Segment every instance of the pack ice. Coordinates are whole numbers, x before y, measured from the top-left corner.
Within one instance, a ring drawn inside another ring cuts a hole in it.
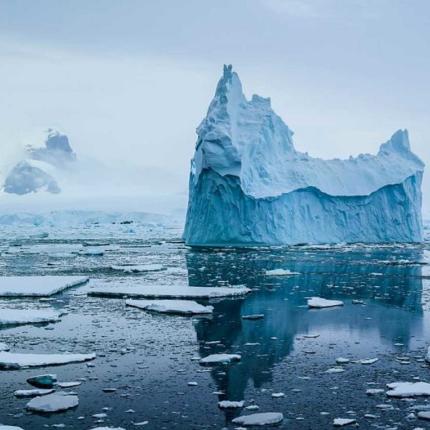
[[[407,130],[399,130],[385,143],[381,145],[377,155],[364,154],[344,160],[323,160],[295,150],[291,130],[272,109],[270,99],[253,95],[250,101],[245,98],[239,78],[230,65],[225,67],[206,116],[197,129],[198,136],[189,179],[189,199],[184,238],[188,245],[232,245],[355,242],[418,242],[422,240],[421,197],[421,185],[424,167],[423,162],[411,152]]]

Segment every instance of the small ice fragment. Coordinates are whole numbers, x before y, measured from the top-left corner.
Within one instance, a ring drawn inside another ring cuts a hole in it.
[[[238,408],[242,408],[244,405],[244,401],[231,401],[225,400],[218,402],[218,404],[219,408],[223,409]]]
[[[170,314],[183,315],[188,315],[211,314],[213,311],[213,306],[204,306],[194,301],[188,300],[126,300],[126,306],[134,307],[153,312]]]
[[[343,367],[337,366],[338,367],[329,368],[325,373],[333,374],[336,373],[340,373],[345,372],[345,369]]]
[[[223,354],[212,354],[208,356],[201,359],[199,360],[200,364],[205,365],[226,364],[233,362],[240,361],[241,359],[241,355],[237,354],[225,354],[221,353]]]
[[[32,377],[28,378],[27,381],[29,384],[35,386],[39,388],[52,388],[54,384],[57,380],[57,375],[53,374],[45,374],[43,375],[39,375]]]
[[[147,265],[114,265],[110,266],[111,270],[117,271],[121,271],[127,273],[134,273],[149,272],[160,271],[164,270],[164,267],[160,264],[149,264]]]
[[[83,383],[80,381],[72,381],[70,382],[58,382],[57,385],[61,388],[71,388],[76,387],[81,385]]]
[[[259,413],[247,415],[240,416],[232,420],[232,423],[241,425],[246,426],[253,426],[274,425],[283,422],[283,414],[275,412],[267,412],[265,413]]]
[[[55,413],[64,411],[73,408],[77,407],[79,403],[79,398],[75,395],[67,395],[67,393],[60,393],[55,393],[44,396],[38,397],[33,398],[26,406],[27,410],[34,412],[49,413]]]
[[[364,359],[360,360],[360,363],[365,365],[369,365],[373,364],[379,360],[378,358],[373,358],[371,359]]]
[[[19,398],[33,397],[47,395],[52,393],[56,390],[52,389],[31,389],[27,390],[16,390],[14,393],[15,396]]]
[[[340,357],[336,359],[336,363],[339,364],[346,364],[350,362],[350,360],[348,358]]]
[[[356,423],[356,421],[355,419],[343,418],[335,418],[333,421],[333,426],[340,427]]]
[[[277,393],[272,393],[272,398],[278,398],[285,397],[285,394],[282,392],[275,392]]]
[[[262,319],[264,318],[264,314],[251,314],[247,315],[242,315],[242,319],[249,320],[255,320]]]
[[[371,395],[380,394],[384,392],[386,390],[382,389],[379,389],[376,388],[372,389],[367,389],[366,392],[367,395]]]
[[[265,273],[266,276],[289,276],[297,275],[301,274],[297,272],[293,272],[288,269],[275,269],[271,270],[266,270]]]
[[[324,308],[340,306],[342,306],[345,304],[341,301],[337,300],[330,300],[318,297],[313,297],[310,299],[308,299],[307,304],[309,308],[318,308],[316,309]]]

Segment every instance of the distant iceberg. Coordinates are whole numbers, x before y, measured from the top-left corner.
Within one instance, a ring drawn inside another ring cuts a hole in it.
[[[295,150],[292,139],[293,133],[271,107],[270,99],[254,95],[250,101],[245,98],[239,78],[230,66],[224,66],[224,72],[205,118],[197,129],[198,138],[191,166],[188,209],[184,237],[187,244],[207,246],[226,245],[269,245],[311,243],[368,242],[418,242],[422,240],[421,198],[421,186],[424,164],[411,150],[407,130],[398,130],[388,142],[381,145],[377,155],[364,154],[344,160],[321,160]]]

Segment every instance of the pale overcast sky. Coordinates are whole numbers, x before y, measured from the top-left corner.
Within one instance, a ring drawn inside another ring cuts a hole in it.
[[[363,152],[377,153],[379,144],[387,140],[398,128],[408,128],[413,149],[429,166],[430,162],[429,130],[430,126],[430,2],[425,0],[171,0],[0,0],[0,146],[4,163],[31,130],[41,127],[56,126],[67,132],[77,155],[124,168],[124,176],[135,167],[141,172],[132,178],[134,184],[144,190],[168,193],[186,192],[189,164],[195,142],[195,129],[205,114],[224,63],[232,63],[241,78],[247,96],[257,93],[271,98],[274,109],[295,132],[295,144],[298,149],[323,158],[345,157]],[[430,181],[427,174],[424,183],[425,211],[430,214]]]

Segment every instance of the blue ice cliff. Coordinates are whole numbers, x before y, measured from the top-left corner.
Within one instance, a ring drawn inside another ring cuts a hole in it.
[[[189,185],[189,199],[184,236],[186,244],[200,246],[235,245],[275,245],[279,244],[361,242],[375,243],[388,242],[418,242],[422,240],[421,187],[424,163],[411,152],[407,130],[398,130],[387,143],[382,144],[377,155],[364,154],[344,160],[321,160],[295,150],[292,138],[293,132],[271,108],[270,99],[254,95],[249,101],[245,98],[239,78],[230,66],[224,66],[224,70],[205,118],[197,129],[198,138],[191,166]]]

